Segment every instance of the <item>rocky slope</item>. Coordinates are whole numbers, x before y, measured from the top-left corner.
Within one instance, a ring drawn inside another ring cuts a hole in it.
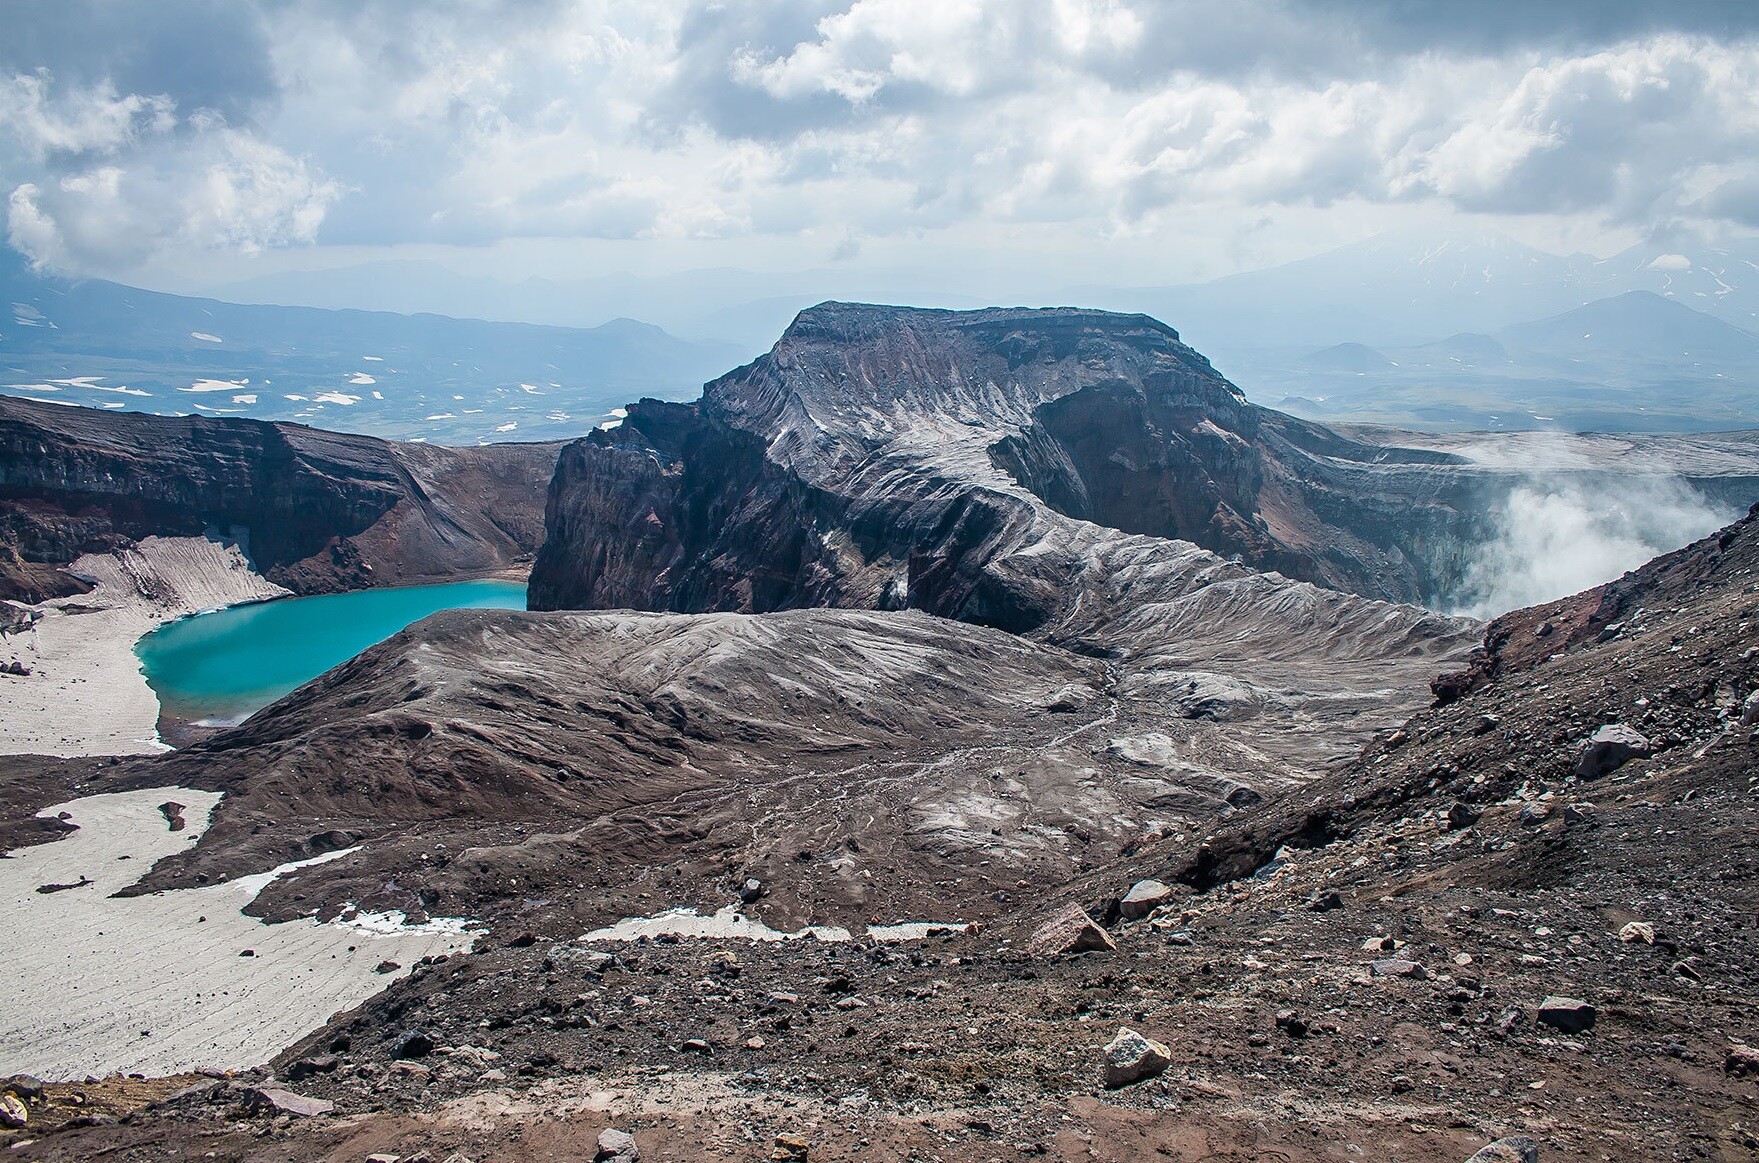
[[[222,1158],[579,1159],[613,1123],[652,1158],[1462,1159],[1496,1137],[1530,1135],[1548,1159],[1749,1158],[1759,1147],[1754,960],[1753,765],[1759,694],[1759,516],[1595,591],[1484,626],[1260,571],[1187,541],[1131,530],[1123,509],[1239,554],[1387,585],[1410,562],[1331,522],[1324,496],[1424,497],[1442,538],[1456,535],[1445,490],[1487,474],[1446,448],[1395,454],[1246,408],[1205,363],[1150,320],[1082,312],[901,313],[835,306],[808,313],[770,356],[714,384],[700,406],[637,406],[624,427],[567,448],[551,489],[537,600],[604,610],[452,611],[419,623],[232,729],[172,755],[105,766],[0,760],[12,836],[33,807],[103,791],[178,786],[226,793],[200,843],[158,863],[129,893],[239,880],[292,861],[249,907],[269,921],[368,913],[474,920],[474,952],[433,960],[259,1069],[231,1078],[52,1086],[19,1101],[42,1134],[21,1158],[152,1158],[170,1149]],[[1153,443],[1166,457],[1159,477],[1130,469]]]
[[[1759,709],[1759,515],[1592,593],[1505,617],[1489,629],[1479,685],[1379,736],[1339,769],[1207,828],[1092,851],[1087,869],[1008,892],[987,928],[902,945],[862,939],[759,943],[693,939],[626,942],[542,929],[483,940],[475,953],[434,962],[258,1071],[234,1078],[48,1087],[26,1112],[48,1129],[21,1157],[150,1159],[169,1145],[218,1158],[571,1158],[589,1154],[607,1126],[626,1132],[648,1158],[1074,1158],[1463,1160],[1494,1140],[1508,1152],[1475,1160],[1750,1159],[1759,1149],[1759,1037],[1754,1017],[1759,871],[1751,855]],[[836,657],[859,629],[939,644],[969,632],[999,650],[1008,638],[912,616],[806,612],[779,616],[825,635]],[[1026,667],[1018,687],[958,692],[985,715],[1097,677],[1073,659],[1065,670]],[[1106,922],[1090,952],[1054,953],[1028,934],[1070,902]],[[614,670],[644,674],[681,620],[654,616]],[[622,615],[514,615],[535,625],[607,633]],[[1641,735],[1609,770],[1591,738],[1613,723]],[[997,747],[1017,745],[1043,715],[1002,713]],[[818,704],[831,738],[861,734],[850,709]],[[546,883],[525,900],[527,920],[578,890]],[[799,899],[779,891],[747,908],[781,924]],[[1120,1026],[1160,1042],[1160,1057],[1129,1058]],[[24,773],[40,791],[94,772]],[[701,689],[725,689],[729,651],[720,652]],[[885,686],[902,677],[871,654],[860,665]],[[334,1117],[288,1115],[304,1099],[333,1104]],[[959,715],[913,690],[919,716]],[[492,644],[508,627],[447,627]],[[656,850],[655,868],[689,848],[683,839]],[[802,817],[753,814],[755,832]],[[729,901],[744,868],[722,868]]]
[[[1071,577],[1085,569],[1079,521],[1160,539],[1180,538],[1252,567],[1368,596],[1401,601],[1431,600],[1455,588],[1472,548],[1486,540],[1497,504],[1526,473],[1549,471],[1592,477],[1620,463],[1576,461],[1565,449],[1503,461],[1425,446],[1386,431],[1355,438],[1254,406],[1168,327],[1144,316],[1071,309],[950,312],[827,303],[803,313],[768,355],[710,384],[697,404],[638,403],[621,426],[567,447],[547,502],[550,534],[533,575],[533,607],[759,611],[808,605],[915,608],[1021,631],[1055,618]],[[1739,442],[1703,474],[1719,495],[1759,496],[1759,456]]]
[[[516,568],[531,558],[542,540],[541,499],[556,456],[557,445],[505,445],[460,449],[385,441],[289,425],[203,417],[165,418],[58,407],[0,396],[0,597],[33,601],[79,591],[79,581],[58,570],[85,552],[103,552],[144,536],[217,534],[242,539],[260,572],[297,593],[317,593],[384,584],[402,584]]]

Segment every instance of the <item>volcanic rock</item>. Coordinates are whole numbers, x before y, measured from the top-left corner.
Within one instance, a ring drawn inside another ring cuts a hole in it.
[[[596,1142],[596,1152],[594,1156],[594,1163],[639,1163],[641,1156],[633,1136],[626,1132],[615,1128],[607,1128],[599,1133]]]
[[[1522,1136],[1513,1136],[1499,1139],[1481,1148],[1468,1158],[1464,1163],[1539,1163],[1539,1149],[1535,1140]]]
[[[770,1157],[772,1163],[808,1163],[810,1152],[810,1142],[802,1135],[790,1132],[785,1132],[775,1136]]]
[[[1622,722],[1601,727],[1583,744],[1576,765],[1576,773],[1583,778],[1597,778],[1613,771],[1632,759],[1648,755],[1650,751],[1650,740]]]
[[[1120,1028],[1113,1040],[1104,1047],[1102,1054],[1104,1081],[1107,1088],[1116,1089],[1157,1076],[1171,1064],[1170,1048],[1128,1028]]]
[[[1541,1024],[1551,1026],[1566,1033],[1580,1033],[1592,1028],[1597,1021],[1597,1012],[1594,1006],[1580,999],[1561,996],[1547,996],[1537,1010],[1537,1021]]]
[[[252,1088],[245,1093],[245,1104],[256,1111],[270,1110],[299,1117],[313,1117],[331,1113],[334,1109],[334,1103],[328,1100],[307,1097],[281,1088],[264,1086]]]
[[[1157,880],[1143,880],[1135,883],[1119,902],[1119,911],[1123,918],[1131,920],[1142,918],[1173,897],[1173,889]]]
[[[83,583],[57,569],[87,552],[106,552],[150,535],[195,537],[216,529],[244,538],[254,564],[269,580],[301,594],[490,574],[529,559],[543,539],[543,491],[555,461],[557,445],[496,444],[466,449],[397,442],[238,418],[164,417],[54,406],[0,396],[0,596],[34,601],[84,591]]]
[[[1109,934],[1091,918],[1081,906],[1071,903],[1035,929],[1027,940],[1025,949],[1034,956],[1043,957],[1099,951],[1114,951],[1116,946]]]
[[[1372,961],[1369,968],[1374,976],[1412,978],[1427,978],[1429,972],[1419,963],[1404,958],[1386,958]]]

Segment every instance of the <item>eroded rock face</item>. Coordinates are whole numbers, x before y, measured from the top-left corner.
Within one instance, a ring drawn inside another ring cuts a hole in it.
[[[1441,469],[1466,463],[1453,453],[1365,445],[1252,405],[1171,329],[1145,316],[1072,309],[953,312],[826,304],[803,313],[771,353],[711,384],[699,404],[640,403],[621,426],[568,448],[548,500],[551,536],[534,575],[535,608],[771,609],[810,604],[916,607],[1018,629],[1043,621],[1062,577],[1011,577],[994,560],[1042,535],[1045,516],[1058,514],[1129,533],[1186,540],[1253,566],[1375,596],[1412,599],[1435,587],[1428,561],[1445,559],[1469,484]]]
[[[316,593],[492,572],[530,559],[543,539],[540,506],[558,446],[508,444],[456,450],[242,419],[158,417],[63,408],[0,396],[0,596],[33,601],[78,590],[78,581],[56,570],[86,552],[104,552],[150,535],[241,534],[260,573],[298,593]]]

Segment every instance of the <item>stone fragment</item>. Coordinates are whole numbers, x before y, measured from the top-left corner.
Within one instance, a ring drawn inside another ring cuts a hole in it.
[[[40,1079],[30,1075],[20,1074],[6,1080],[2,1089],[28,1102],[38,1102],[43,1100],[45,1093],[45,1083]]]
[[[1375,976],[1388,977],[1398,977],[1424,979],[1428,977],[1428,972],[1421,964],[1402,958],[1385,958],[1373,961],[1370,966],[1371,973]]]
[[[1647,922],[1634,921],[1626,924],[1620,929],[1619,936],[1620,940],[1626,943],[1640,943],[1653,945],[1655,941],[1655,934],[1653,925]]]
[[[1622,722],[1600,727],[1583,745],[1575,769],[1578,776],[1590,779],[1608,774],[1632,759],[1648,755],[1651,749],[1649,739]]]
[[[1309,1032],[1309,1025],[1293,1010],[1281,1010],[1275,1016],[1275,1025],[1290,1037],[1296,1039],[1305,1038]]]
[[[748,904],[756,903],[765,894],[766,888],[762,880],[755,878],[748,878],[742,884],[738,892],[738,896],[741,902]]]
[[[1170,1051],[1168,1047],[1128,1028],[1120,1028],[1115,1038],[1103,1048],[1102,1057],[1105,1087],[1115,1089],[1160,1075],[1171,1063]]]
[[[1469,805],[1461,801],[1454,801],[1447,810],[1446,817],[1450,831],[1460,831],[1471,826],[1477,822],[1481,813]]]
[[[1026,949],[1032,956],[1044,957],[1094,951],[1113,951],[1116,947],[1109,935],[1077,904],[1070,904],[1037,928],[1027,940]]]
[[[1157,880],[1145,879],[1135,883],[1121,900],[1119,907],[1121,915],[1128,920],[1140,919],[1171,899],[1174,892],[1169,886]]]
[[[338,1068],[339,1059],[333,1055],[313,1055],[296,1061],[287,1068],[286,1076],[289,1081],[298,1081],[317,1074],[334,1072]]]
[[[810,1144],[805,1137],[795,1133],[782,1133],[775,1136],[770,1157],[772,1163],[808,1163]]]
[[[1538,1022],[1566,1033],[1580,1033],[1592,1028],[1597,1020],[1597,1012],[1594,1006],[1584,1000],[1561,996],[1548,996],[1540,1005],[1537,1016]]]
[[[1310,909],[1317,912],[1326,912],[1339,910],[1345,907],[1341,894],[1335,891],[1321,893],[1316,891],[1307,904]]]
[[[605,1128],[597,1137],[594,1163],[639,1163],[640,1153],[632,1135],[617,1128]]]
[[[365,1157],[364,1163],[399,1163],[401,1156],[391,1153],[387,1153],[379,1152],[370,1154]]]
[[[1755,689],[1747,697],[1743,704],[1740,723],[1747,726],[1759,725],[1759,689]]]
[[[1528,826],[1540,826],[1550,818],[1553,808],[1549,802],[1535,801],[1523,805],[1519,813],[1519,823]]]
[[[396,972],[402,968],[402,965],[397,961],[386,959],[377,964],[374,969],[374,972],[382,975]]]
[[[394,1050],[394,1057],[401,1059],[411,1059],[424,1057],[435,1049],[435,1043],[430,1035],[421,1030],[412,1030],[404,1033],[399,1039]]]
[[[1467,1159],[1464,1163],[1538,1163],[1539,1151],[1537,1143],[1532,1139],[1522,1136],[1501,1138],[1481,1148]]]
[[[246,1092],[246,1105],[259,1112],[271,1110],[299,1117],[313,1117],[331,1113],[335,1105],[328,1100],[318,1099],[305,1096],[277,1087],[256,1087]]]

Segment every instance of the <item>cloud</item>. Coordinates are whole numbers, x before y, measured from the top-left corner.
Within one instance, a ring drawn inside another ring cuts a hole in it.
[[[872,255],[888,240],[939,232],[1056,228],[1072,238],[1117,239],[1175,229],[1250,230],[1276,214],[1347,205],[1369,219],[1385,206],[1444,215],[1532,215],[1641,230],[1677,222],[1751,223],[1759,172],[1759,6],[1685,2],[1662,7],[1619,0],[1419,6],[1396,0],[1264,0],[1248,20],[1219,0],[823,0],[789,4],[563,0],[416,6],[390,0],[312,0],[256,6],[173,0],[127,9],[120,34],[82,7],[34,6],[23,33],[0,51],[11,153],[0,152],[5,190],[33,188],[13,201],[19,238],[55,237],[66,260],[102,265],[153,247],[492,242],[516,236],[694,240],[813,237],[816,250],[856,235]],[[160,49],[173,31],[191,38],[188,62]],[[98,208],[124,213],[129,229],[101,230]]]
[[[0,88],[0,123],[13,148],[13,171],[22,157],[35,179],[14,185],[7,198],[7,234],[10,244],[38,264],[66,267],[139,263],[169,248],[228,249],[247,252],[313,240],[329,206],[343,193],[341,187],[278,147],[230,125],[213,109],[178,118],[175,103],[163,95],[118,94],[106,81],[85,87],[57,87],[46,73],[37,73]]]
[[[64,95],[59,102],[51,99],[52,80],[46,69],[0,82],[0,120],[30,155],[41,163],[59,155],[110,154],[145,137],[163,135],[175,126],[174,103],[166,95],[119,94],[108,80]]]
[[[1591,486],[1565,478],[1534,478],[1514,488],[1496,514],[1494,536],[1473,552],[1460,586],[1450,602],[1458,613],[1485,618],[1570,595],[1615,578],[1662,553],[1672,551],[1719,528],[1739,514],[1721,513],[1680,479],[1667,476],[1636,476],[1601,479]]]

